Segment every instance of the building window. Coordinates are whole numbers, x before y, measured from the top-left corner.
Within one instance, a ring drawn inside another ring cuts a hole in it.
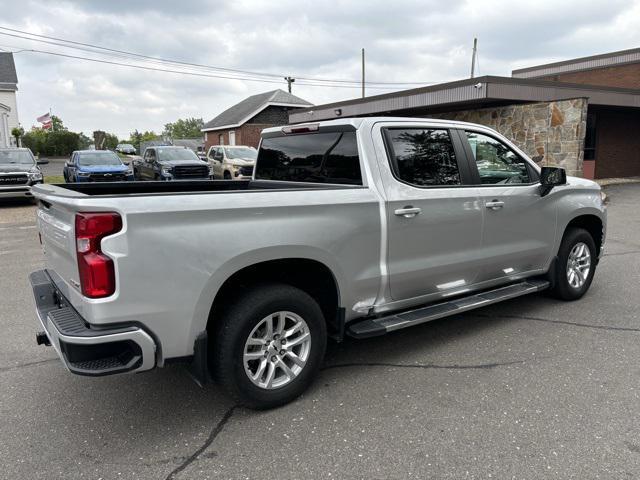
[[[208,141],[208,132],[205,132],[205,142]]]
[[[584,160],[595,160],[596,134],[596,116],[592,113],[587,114],[586,129],[584,149]]]
[[[231,130],[230,132],[229,130],[229,145],[233,146],[236,144],[235,139],[235,131]]]
[[[223,134],[219,134],[219,145],[224,145],[224,136]]]

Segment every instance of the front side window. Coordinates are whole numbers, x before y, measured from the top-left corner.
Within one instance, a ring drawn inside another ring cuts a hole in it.
[[[267,138],[263,139],[258,154],[255,178],[262,179],[304,182],[361,185],[362,180],[355,132],[350,131],[344,132],[325,132]]]
[[[392,166],[397,177],[401,180],[412,185],[423,187],[434,186],[461,185],[461,180],[453,145],[448,131],[440,129],[408,128],[401,129],[387,129],[386,137],[391,156]]]
[[[525,184],[532,183],[526,161],[514,152],[507,146],[495,138],[476,132],[467,131],[466,135],[478,169],[480,180],[482,184]]]

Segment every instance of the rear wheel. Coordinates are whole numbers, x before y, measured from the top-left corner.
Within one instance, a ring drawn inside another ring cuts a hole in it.
[[[319,306],[307,293],[292,286],[281,284],[271,284],[256,287],[234,300],[233,304],[222,314],[220,324],[213,338],[212,370],[217,381],[238,402],[251,408],[262,409],[275,407],[291,401],[300,395],[310,384],[321,366],[326,346],[326,327],[324,318]]]
[[[229,171],[225,171],[224,174],[224,179],[226,180],[230,180],[232,179],[231,175]]]
[[[554,274],[554,286],[550,291],[555,297],[565,300],[576,300],[582,297],[590,287],[595,271],[597,253],[595,243],[589,232],[580,228],[572,228],[565,233],[558,254],[557,262]]]

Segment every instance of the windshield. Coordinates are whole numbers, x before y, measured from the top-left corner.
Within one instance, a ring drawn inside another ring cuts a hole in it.
[[[35,163],[33,158],[29,151],[21,150],[0,150],[0,164],[15,164],[32,165]]]
[[[248,147],[244,147],[230,148],[225,148],[226,157],[229,159],[234,159],[255,160],[257,157],[257,150]]]
[[[121,165],[122,163],[118,156],[112,152],[104,151],[96,151],[92,152],[88,152],[80,154],[78,161],[79,165],[88,166],[94,166],[103,165],[112,166]]]
[[[157,148],[158,160],[161,161],[201,161],[192,150],[184,148]]]

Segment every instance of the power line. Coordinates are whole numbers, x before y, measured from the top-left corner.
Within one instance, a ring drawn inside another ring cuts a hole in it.
[[[0,27],[0,30],[6,30],[15,34],[0,32],[1,36],[2,35],[59,46],[76,49],[92,53],[102,53],[80,47],[87,47],[108,52],[113,55],[128,58],[133,57],[147,61],[174,64],[186,67],[194,67],[252,76],[278,78],[282,78],[281,74],[276,74],[212,66],[196,63],[165,59],[101,46],[92,44],[43,35],[33,33],[7,27]],[[295,76],[295,78],[313,82],[351,84],[358,85],[361,83],[357,81],[300,76]],[[436,82],[376,82],[372,81],[366,84],[371,85],[419,85],[432,84]],[[24,35],[30,35],[26,38]]]
[[[158,72],[179,74],[192,76],[212,78],[238,80],[251,81],[263,83],[268,83],[281,84],[281,81],[243,77],[201,73],[159,68],[118,62],[66,54],[58,52],[53,52],[34,49],[22,49],[11,53],[21,53],[28,52],[44,54],[99,63]],[[303,82],[299,82],[300,85],[319,87],[344,88],[361,88],[356,85],[331,85]],[[394,90],[394,88],[386,87],[369,87],[371,88],[387,90]]]

